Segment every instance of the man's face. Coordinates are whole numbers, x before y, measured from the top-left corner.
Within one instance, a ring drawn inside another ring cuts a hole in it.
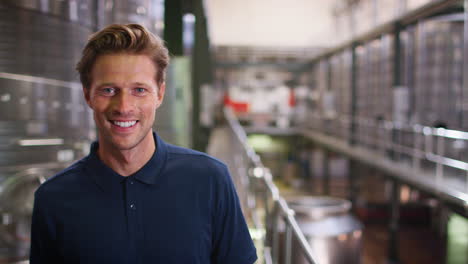
[[[94,117],[99,133],[99,138],[100,144],[120,150],[129,150],[147,143],[142,140],[152,138],[152,127],[155,117],[155,112],[162,102],[165,90],[165,86],[158,87],[155,80],[156,73],[156,69],[152,61],[146,55],[114,54],[109,55],[103,55],[98,57],[91,72],[92,81],[90,87],[83,89],[86,100],[88,104],[94,111]]]

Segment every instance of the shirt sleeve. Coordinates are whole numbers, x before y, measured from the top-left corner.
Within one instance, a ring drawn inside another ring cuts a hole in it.
[[[218,189],[218,195],[214,224],[214,240],[213,238],[214,248],[212,258],[212,263],[219,264],[251,264],[255,262],[257,258],[256,251],[241,209],[239,200],[233,183],[226,167],[225,166],[222,177],[222,181]]]
[[[38,190],[35,194],[34,206],[33,210],[31,230],[30,264],[59,263],[57,256],[57,250],[55,236],[55,228],[53,225],[52,218],[47,211],[47,206],[43,197]]]

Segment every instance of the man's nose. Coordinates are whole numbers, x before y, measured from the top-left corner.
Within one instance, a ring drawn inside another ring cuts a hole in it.
[[[132,95],[124,91],[121,92],[115,96],[114,95],[112,106],[113,104],[112,110],[113,114],[124,116],[130,115],[133,114],[135,107],[135,101]]]

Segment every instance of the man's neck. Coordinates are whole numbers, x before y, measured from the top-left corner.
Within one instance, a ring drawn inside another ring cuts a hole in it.
[[[101,144],[105,142],[101,141],[98,149],[98,155],[102,162],[119,174],[123,176],[129,176],[133,174],[143,167],[151,158],[156,150],[156,147],[153,136],[152,134],[147,136],[135,147],[131,149],[127,150],[120,150],[112,147],[105,144]]]

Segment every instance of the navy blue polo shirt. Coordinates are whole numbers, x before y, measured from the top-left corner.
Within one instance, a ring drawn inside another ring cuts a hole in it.
[[[145,263],[177,264],[190,263],[250,264],[256,261],[256,253],[243,216],[235,190],[226,166],[219,161],[205,154],[165,143],[154,133],[157,149],[148,163],[136,173],[127,177],[121,176],[105,165],[97,155],[98,142],[92,145],[91,154],[47,181],[36,191],[33,214],[30,264],[47,263],[81,263],[88,264],[95,263],[130,264]]]

